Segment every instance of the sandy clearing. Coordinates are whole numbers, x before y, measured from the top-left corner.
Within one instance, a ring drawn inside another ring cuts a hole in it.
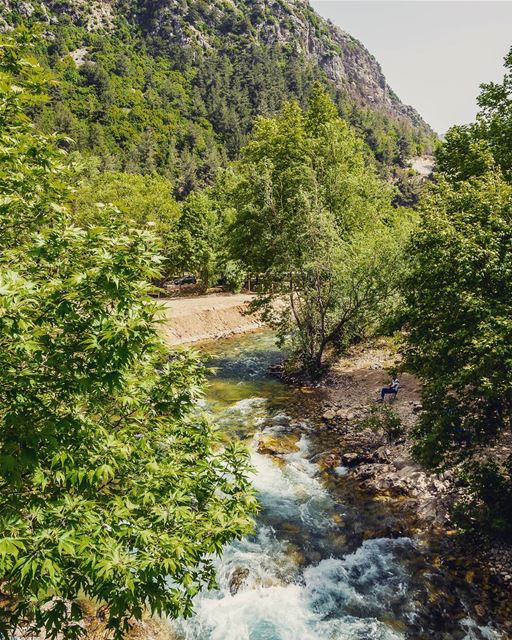
[[[413,158],[410,163],[411,168],[425,178],[429,177],[433,172],[435,165],[435,159],[431,156],[420,156],[422,157]]]
[[[163,326],[163,333],[168,344],[173,345],[186,344],[224,337],[229,335],[246,332],[260,328],[262,324],[257,316],[247,314],[248,303],[253,300],[254,296],[247,294],[220,294],[161,300],[165,308],[165,322]]]

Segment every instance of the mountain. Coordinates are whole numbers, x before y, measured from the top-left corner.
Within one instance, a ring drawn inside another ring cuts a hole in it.
[[[321,81],[329,90],[342,115],[360,131],[383,171],[395,165],[404,166],[408,157],[428,149],[435,134],[412,107],[404,106],[388,85],[377,61],[356,39],[316,14],[306,0],[51,0],[47,2],[0,0],[4,29],[20,22],[44,24],[45,45],[39,51],[42,60],[53,70],[60,82],[53,91],[53,104],[36,115],[43,129],[60,131],[74,140],[73,147],[99,158],[102,167],[142,172],[157,171],[175,179],[178,196],[210,180],[217,167],[236,157],[250,132],[255,116],[274,113],[286,99],[294,98],[304,105],[315,81]]]
[[[230,39],[251,46],[255,44],[270,48],[284,48],[318,67],[332,83],[360,104],[384,111],[397,120],[403,119],[413,126],[427,130],[427,126],[416,111],[411,107],[403,105],[388,85],[379,64],[360,42],[330,22],[323,19],[312,9],[307,0],[215,0],[208,2],[202,1],[165,0],[155,1],[141,0],[138,4],[137,18],[145,32],[181,47],[196,47],[205,50],[226,50],[225,41]]]

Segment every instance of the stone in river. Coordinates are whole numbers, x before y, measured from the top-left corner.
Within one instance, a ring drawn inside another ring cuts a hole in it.
[[[291,419],[290,417],[283,414],[280,414],[275,416],[271,419],[272,426],[288,426],[290,423]]]
[[[321,462],[321,467],[324,468],[332,468],[338,465],[338,460],[337,456],[331,454],[324,458]]]
[[[259,439],[257,452],[263,454],[278,455],[282,455],[298,451],[297,442],[297,438],[293,436],[261,434]]]
[[[487,612],[484,606],[480,604],[476,604],[474,607],[474,611],[477,617],[481,619],[485,618]]]
[[[229,579],[229,589],[232,596],[236,595],[240,589],[243,585],[249,575],[249,569],[244,567],[236,567],[233,571]]]
[[[305,557],[300,548],[294,545],[290,545],[287,550],[287,555],[290,559],[295,565],[300,566],[305,563]]]

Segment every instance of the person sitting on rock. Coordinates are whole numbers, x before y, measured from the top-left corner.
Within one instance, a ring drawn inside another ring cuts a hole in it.
[[[385,395],[392,394],[396,397],[399,387],[399,381],[397,377],[394,377],[391,382],[387,387],[383,387],[381,390],[380,399],[382,402],[384,399]]]

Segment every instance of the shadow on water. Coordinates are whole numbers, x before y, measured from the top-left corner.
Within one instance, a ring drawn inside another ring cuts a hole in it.
[[[416,540],[404,535],[384,535],[388,506],[365,495],[343,477],[343,469],[328,477],[313,461],[322,444],[315,426],[323,390],[298,389],[284,384],[268,375],[267,368],[283,359],[270,332],[260,332],[199,346],[209,357],[215,372],[210,381],[205,406],[227,437],[242,438],[249,447],[255,471],[253,481],[262,507],[253,536],[227,547],[221,560],[217,562],[218,590],[199,597],[194,618],[177,624],[178,638],[185,640],[486,640],[500,638],[492,629],[480,627],[468,616],[463,602],[455,592],[443,599],[448,584],[430,563],[431,553]]]

